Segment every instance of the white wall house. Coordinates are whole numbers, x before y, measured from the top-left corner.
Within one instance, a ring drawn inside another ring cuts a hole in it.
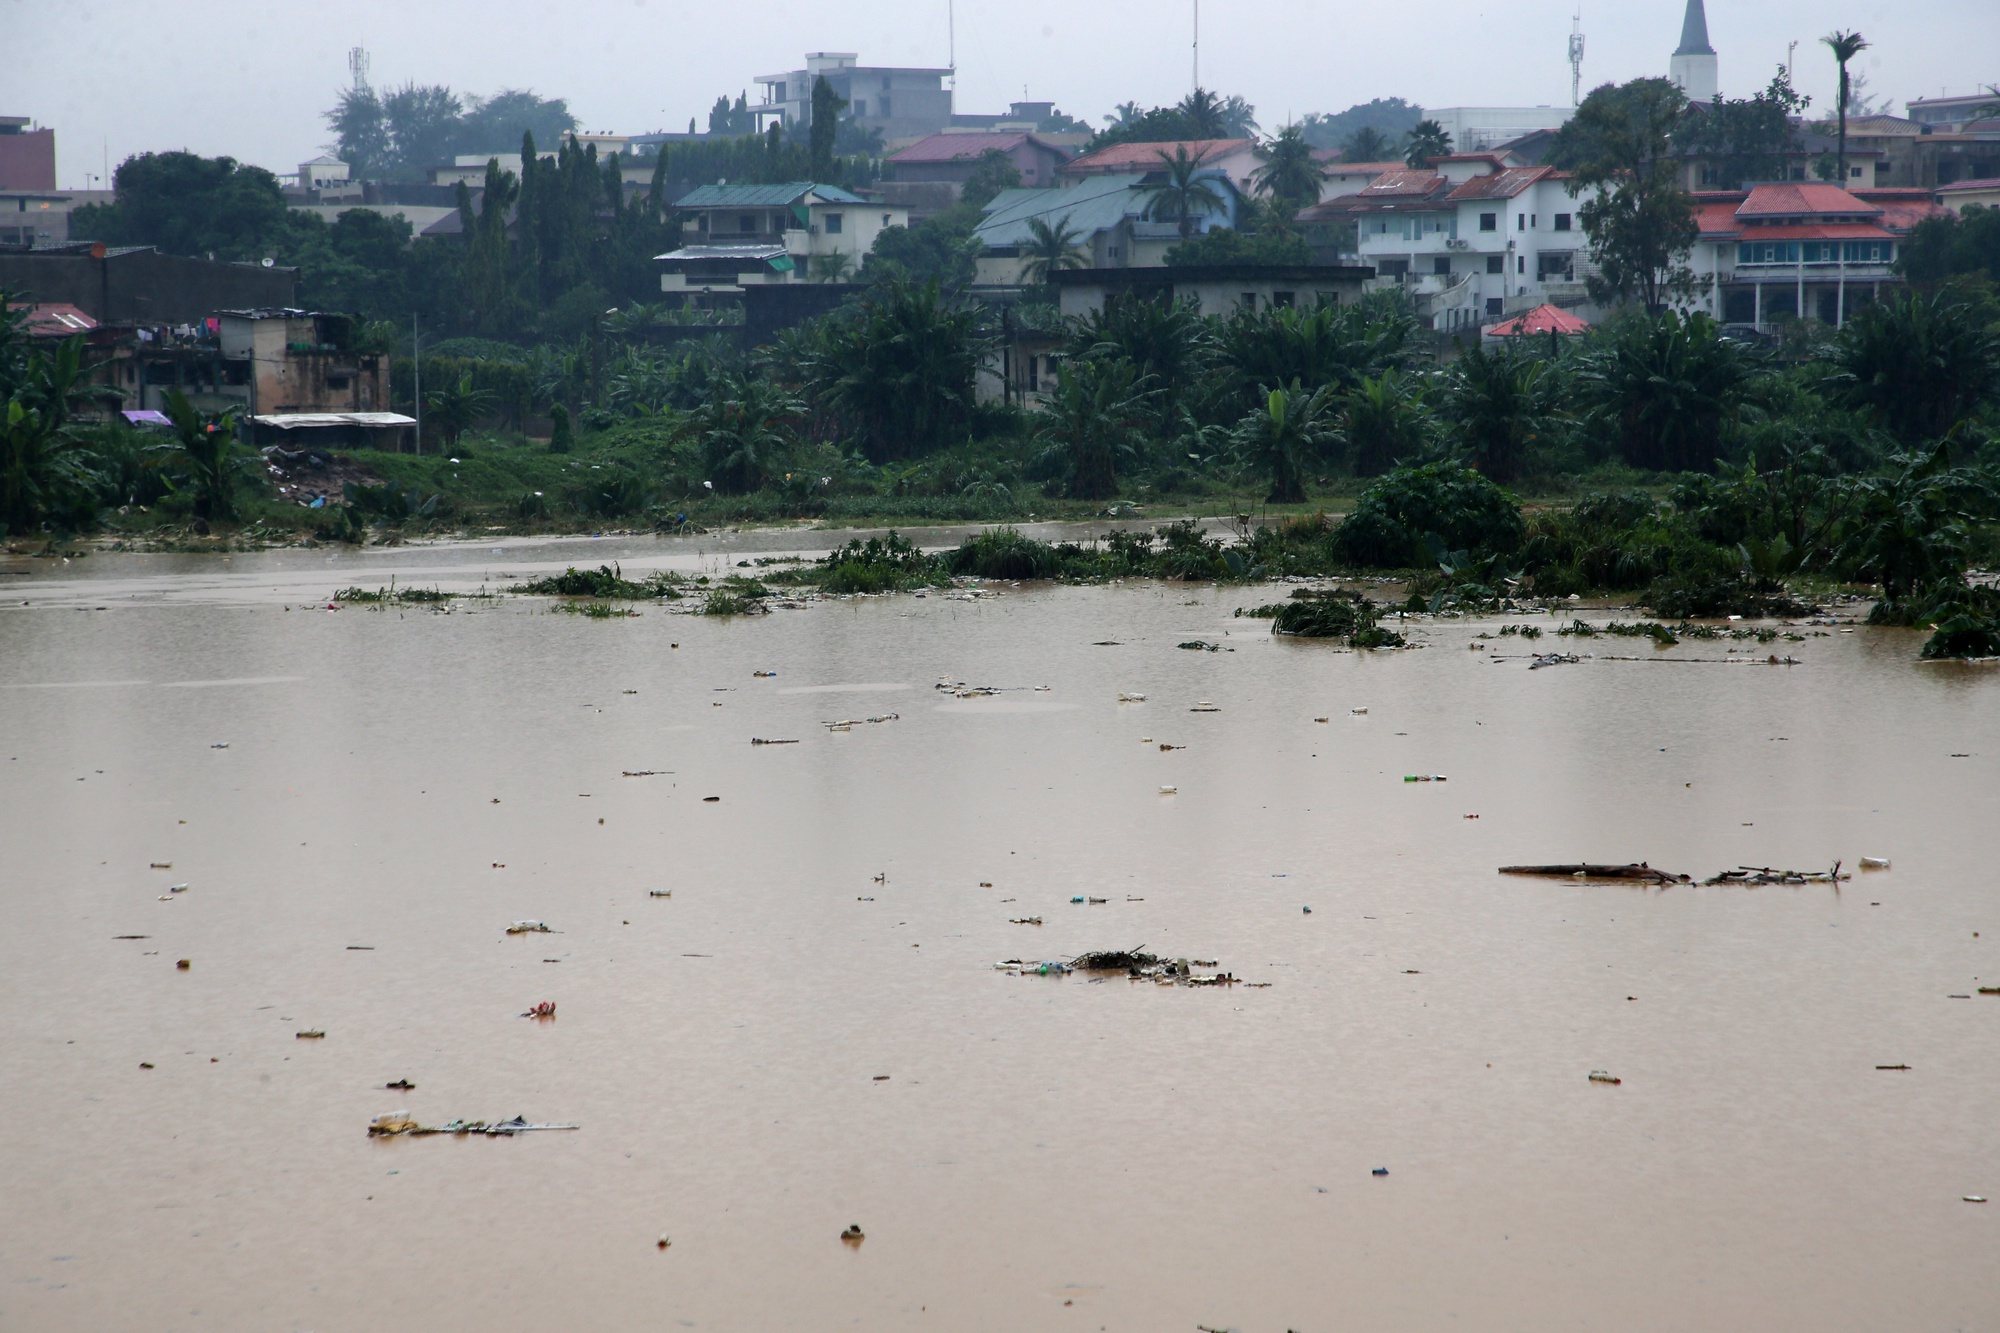
[[[818,280],[838,274],[851,281],[884,229],[908,225],[908,210],[872,202],[835,186],[801,182],[775,185],[702,186],[673,205],[682,220],[683,247],[655,258],[662,264],[661,290],[665,295],[740,290],[745,286]]]
[[[1358,193],[1303,211],[1301,224],[1350,219],[1356,224],[1358,260],[1377,271],[1372,287],[1399,285],[1415,297],[1419,316],[1440,331],[1476,326],[1547,303],[1582,305],[1589,268],[1587,242],[1579,218],[1582,200],[1570,194],[1571,179],[1550,167],[1512,167],[1490,154],[1460,154],[1438,160],[1436,171],[1390,171]]]

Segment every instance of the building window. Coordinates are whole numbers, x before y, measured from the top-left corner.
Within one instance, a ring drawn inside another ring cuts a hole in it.
[[[1525,275],[1525,256],[1517,256],[1517,274]]]
[[[892,113],[890,96],[885,92],[881,97],[879,101],[879,115],[884,118],[890,117]]]
[[[857,99],[853,106],[853,113],[858,118],[868,116],[868,105],[866,99]]]
[[[1849,174],[1851,178],[1860,178],[1863,174],[1863,168],[1860,166],[1851,166],[1849,169]]]
[[[1449,276],[1452,270],[1450,257],[1436,257],[1433,261],[1433,273],[1440,276]]]
[[[1560,232],[1567,232],[1572,230],[1572,214],[1560,213],[1553,216],[1553,230]]]
[[[1286,290],[1277,290],[1271,294],[1271,306],[1278,309],[1289,308],[1295,304],[1295,292]]]
[[[1503,313],[1503,298],[1489,298],[1486,303],[1487,316],[1497,318]]]
[[[1486,273],[1491,274],[1504,274],[1504,257],[1499,255],[1486,256]]]
[[[1255,311],[1257,299],[1255,292],[1244,292],[1240,294],[1239,304],[1242,309],[1249,311]]]
[[[1527,228],[1527,214],[1517,214],[1517,231],[1525,231]]]
[[[754,214],[738,214],[737,219],[737,229],[739,233],[750,234],[756,232],[756,219]]]
[[[839,213],[827,213],[824,218],[824,229],[827,235],[838,235],[843,233],[843,215]]]
[[[1497,213],[1488,212],[1479,214],[1479,230],[1483,232],[1492,232],[1497,230]]]

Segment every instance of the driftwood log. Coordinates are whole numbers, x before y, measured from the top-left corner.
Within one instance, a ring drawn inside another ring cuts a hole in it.
[[[1532,866],[1502,866],[1497,873],[1529,876],[1641,882],[1657,884],[1683,884],[1693,882],[1690,876],[1657,870],[1643,862],[1620,865],[1591,863],[1578,863]]]

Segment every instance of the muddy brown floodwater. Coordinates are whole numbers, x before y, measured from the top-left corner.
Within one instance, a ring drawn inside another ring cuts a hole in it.
[[[0,1326],[9,1329],[1378,1329],[1993,1328],[2000,1325],[2000,1203],[2000,1130],[2000,888],[2000,671],[1915,662],[1918,636],[1866,629],[1771,646],[1800,666],[1692,665],[1738,644],[1540,641],[1636,658],[1534,670],[1466,647],[1495,621],[1420,626],[1421,651],[1362,656],[1285,640],[1229,613],[1274,593],[1147,584],[827,602],[754,620],[553,616],[539,599],[327,612],[334,587],[399,581],[467,588],[574,562],[719,569],[760,545],[825,549],[825,538],[742,537],[702,545],[620,541],[0,563],[0,1007]],[[1821,868],[1891,858],[1835,888],[1650,888],[1497,877],[1502,863],[1640,860],[1700,877],[1743,864]],[[995,971],[994,963],[1140,946],[1232,970],[1246,985],[1208,989]],[[509,1138],[367,1138],[370,1118],[405,1107],[422,1123],[515,1116],[581,1128]],[[963,700],[933,690],[941,676],[1004,691]],[[526,917],[558,933],[507,936]]]

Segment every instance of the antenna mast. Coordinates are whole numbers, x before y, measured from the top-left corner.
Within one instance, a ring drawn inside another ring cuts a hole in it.
[[[370,57],[366,49],[356,45],[348,52],[348,65],[351,73],[353,90],[358,93],[369,91],[369,77]]]
[[[1581,74],[1585,45],[1585,38],[1580,25],[1580,4],[1573,18],[1573,25],[1568,44],[1568,57],[1572,72],[1572,106],[1579,105]]]
[[[955,0],[948,0],[947,6],[948,12],[948,67],[950,71],[952,89],[955,93],[956,82],[955,53]]]
[[[1193,30],[1192,53],[1193,75],[1193,90],[1199,92],[1201,87],[1199,72],[1199,0],[1193,0]]]

